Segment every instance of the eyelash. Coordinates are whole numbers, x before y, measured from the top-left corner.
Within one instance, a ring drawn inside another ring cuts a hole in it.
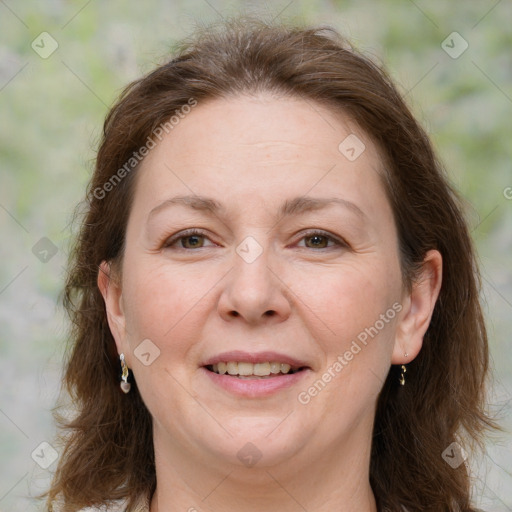
[[[208,238],[207,233],[197,228],[193,228],[177,234],[164,241],[163,248],[171,248],[175,243],[192,236],[200,236]],[[320,236],[328,239],[328,243],[330,241],[334,242],[334,245],[319,249],[316,251],[332,248],[336,246],[348,248],[349,246],[346,242],[337,238],[322,230],[311,230],[304,233],[300,239],[301,240],[315,236]],[[192,251],[205,248],[201,247],[195,249],[191,249],[180,247],[177,250]]]

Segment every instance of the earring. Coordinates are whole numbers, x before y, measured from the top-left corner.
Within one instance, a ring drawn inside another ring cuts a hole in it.
[[[129,371],[128,367],[125,362],[125,358],[123,353],[121,353],[120,356],[120,360],[122,371],[120,387],[125,394],[129,392],[131,388],[131,384],[128,381]]]
[[[405,384],[405,374],[407,370],[405,365],[401,365],[401,374],[399,380],[400,385],[404,386]]]

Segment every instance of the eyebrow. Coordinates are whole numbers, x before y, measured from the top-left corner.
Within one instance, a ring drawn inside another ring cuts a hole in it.
[[[354,203],[344,199],[336,197],[320,198],[314,198],[305,196],[301,196],[291,199],[287,199],[280,208],[278,216],[283,217],[302,214],[311,211],[315,211],[337,204],[351,211],[364,220],[367,218],[365,213]],[[206,212],[214,216],[221,215],[226,213],[226,207],[214,199],[207,197],[195,195],[189,195],[185,196],[177,196],[165,200],[152,209],[148,215],[148,219],[160,211],[170,207],[180,205],[199,211]]]

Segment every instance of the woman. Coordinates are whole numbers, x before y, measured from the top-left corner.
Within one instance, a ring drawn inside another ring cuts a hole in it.
[[[65,300],[74,325],[65,381],[78,412],[65,425],[69,433],[48,497],[51,508],[69,511],[124,503],[125,511],[296,511],[472,511],[466,453],[492,423],[484,413],[484,387],[488,366],[487,336],[478,297],[479,279],[472,243],[460,207],[425,134],[384,72],[330,30],[293,28],[240,19],[195,35],[174,59],[129,86],[108,115],[94,173],[87,194],[86,213],[71,262]]]

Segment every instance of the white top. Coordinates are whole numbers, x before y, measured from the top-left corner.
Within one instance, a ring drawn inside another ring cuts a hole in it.
[[[126,508],[126,512],[150,512],[150,496],[149,494],[146,496],[142,496],[132,509],[129,510],[127,509]]]
[[[114,512],[150,512],[150,495],[148,494],[147,496],[143,496],[135,503],[133,507],[127,508],[125,500],[120,501],[118,507],[116,504],[114,509],[108,509],[110,510],[114,510]],[[81,512],[105,512],[105,505],[99,508],[95,507],[88,507],[79,511]],[[54,508],[55,511],[63,512],[61,508]]]

